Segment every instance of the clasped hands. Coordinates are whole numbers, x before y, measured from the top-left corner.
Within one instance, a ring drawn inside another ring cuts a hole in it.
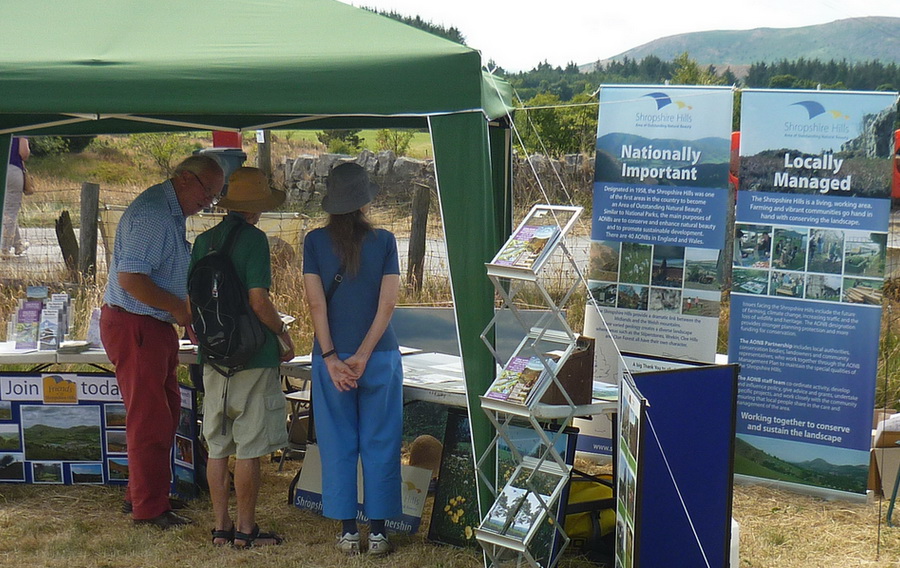
[[[357,388],[357,382],[362,375],[365,369],[367,361],[366,359],[356,354],[342,361],[336,354],[325,359],[326,366],[332,381],[337,389],[342,392]]]

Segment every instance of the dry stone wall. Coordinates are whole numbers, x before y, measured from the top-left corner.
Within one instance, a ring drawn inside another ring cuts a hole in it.
[[[365,168],[369,174],[381,187],[380,199],[403,200],[410,196],[413,188],[422,185],[435,189],[434,160],[420,160],[396,155],[390,151],[373,152],[365,150],[357,156],[338,154],[302,155],[284,160],[282,167],[289,202],[300,205],[317,202],[325,190],[325,178],[332,167],[342,162],[356,162]],[[514,185],[519,201],[530,203],[544,201],[559,203],[570,203],[576,201],[575,195],[590,190],[593,173],[593,159],[589,156],[576,154],[557,159],[552,159],[542,155],[531,155],[529,159],[515,158],[513,163]]]

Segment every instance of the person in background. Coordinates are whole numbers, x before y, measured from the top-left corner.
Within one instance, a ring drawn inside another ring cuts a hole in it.
[[[369,180],[364,168],[354,163],[343,163],[328,174],[322,206],[329,215],[328,226],[309,232],[304,243],[303,267],[305,290],[315,332],[312,366],[316,430],[322,462],[323,515],[343,522],[336,547],[347,554],[359,554],[360,537],[357,525],[357,461],[362,460],[365,513],[370,520],[368,546],[369,555],[383,555],[391,551],[384,522],[401,514],[400,454],[402,427],[402,368],[397,340],[390,323],[399,292],[399,263],[395,236],[386,230],[373,228],[365,215],[379,188]]]
[[[18,216],[22,203],[24,184],[24,163],[30,156],[30,147],[27,138],[19,137],[13,137],[11,143],[9,161],[7,169],[5,199],[3,205],[2,236],[0,236],[0,253],[6,258],[22,255],[29,246],[27,241],[22,240],[18,223]]]
[[[227,195],[217,205],[230,211],[222,222],[198,236],[193,247],[191,267],[214,247],[219,250],[232,229],[239,231],[234,241],[231,258],[241,282],[247,290],[250,306],[268,332],[263,346],[244,368],[228,378],[209,365],[204,365],[203,385],[205,390],[203,432],[208,445],[207,479],[215,518],[212,541],[215,545],[233,544],[243,548],[281,544],[283,540],[277,533],[261,532],[255,520],[260,483],[260,457],[288,446],[285,399],[280,382],[280,362],[294,358],[293,344],[287,329],[270,298],[271,275],[269,245],[266,234],[255,226],[263,212],[276,208],[285,201],[285,192],[271,189],[264,173],[257,168],[240,167],[229,178]],[[229,498],[231,479],[228,463],[231,455],[236,456],[233,481],[236,498],[236,514],[233,520],[229,513]],[[285,344],[281,350],[277,337]],[[201,362],[205,355],[200,349]]]
[[[181,399],[176,374],[178,362],[179,336],[174,325],[190,328],[191,320],[187,291],[187,277],[191,248],[186,238],[186,218],[217,201],[224,184],[224,174],[219,162],[210,156],[195,155],[186,159],[175,168],[173,177],[142,192],[127,208],[118,224],[100,321],[101,339],[111,362],[115,365],[116,378],[126,411],[126,436],[129,472],[123,511],[131,512],[135,525],[150,525],[163,529],[189,524],[191,520],[173,512],[168,498],[171,478],[170,455],[180,415]]]

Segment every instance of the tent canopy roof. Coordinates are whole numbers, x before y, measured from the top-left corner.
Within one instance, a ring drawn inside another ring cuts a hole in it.
[[[248,130],[266,128],[422,127],[426,116],[469,111],[481,112],[493,119],[509,111],[509,84],[482,73],[479,52],[382,16],[332,0],[221,0],[191,4],[178,0],[66,0],[35,0],[5,5],[0,36],[0,132],[85,134],[192,129]]]

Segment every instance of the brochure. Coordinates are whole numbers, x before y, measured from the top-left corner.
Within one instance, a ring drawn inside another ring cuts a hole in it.
[[[15,347],[17,350],[24,349],[36,349],[38,346],[39,326],[41,310],[21,308],[16,312],[15,335]]]
[[[552,379],[546,368],[539,357],[535,356],[528,357],[513,355],[486,392],[486,397],[498,400],[525,405],[529,405],[532,400],[537,400],[546,389]],[[547,362],[552,365],[552,361]]]
[[[41,312],[39,329],[40,331],[38,348],[41,350],[55,350],[59,347],[60,333],[60,319],[61,315],[59,310],[46,308]]]
[[[535,225],[527,224],[520,226],[494,258],[491,264],[531,270],[553,249],[561,234],[560,228],[555,225]]]
[[[90,342],[82,340],[70,340],[61,342],[57,351],[62,354],[72,354],[81,353],[90,349],[93,346]]]
[[[538,527],[540,521],[545,517],[552,502],[552,496],[565,478],[560,472],[547,471],[543,468],[536,470],[528,464],[520,464],[506,484],[481,524],[479,529],[527,542],[531,533]]]
[[[554,205],[534,205],[503,246],[487,266],[489,275],[512,278],[528,278],[538,273],[560,243],[564,234],[570,230],[582,211],[581,207]]]

